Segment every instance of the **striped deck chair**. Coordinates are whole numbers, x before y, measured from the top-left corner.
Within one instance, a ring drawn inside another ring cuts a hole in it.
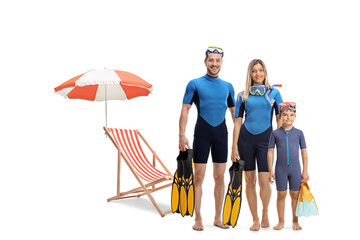
[[[118,151],[117,187],[116,196],[109,198],[108,201],[134,197],[139,197],[145,195],[147,195],[161,216],[171,212],[171,210],[167,211],[162,211],[151,194],[153,192],[163,189],[172,185],[172,179],[173,177],[170,172],[156,154],[138,130],[120,129],[103,127],[106,133],[114,144]],[[120,192],[120,178],[121,158],[123,159],[141,186],[125,192]],[[151,164],[145,155],[140,143],[138,136],[139,136],[153,154],[153,164]],[[156,159],[167,173],[164,173],[155,168]],[[155,185],[167,181],[171,182],[156,188]]]

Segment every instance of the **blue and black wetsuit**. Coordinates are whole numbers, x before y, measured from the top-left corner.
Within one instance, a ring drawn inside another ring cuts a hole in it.
[[[300,130],[293,127],[288,132],[283,128],[276,129],[271,134],[268,147],[273,148],[277,147],[277,158],[275,170],[275,179],[277,191],[283,191],[287,190],[287,183],[289,180],[289,189],[295,191],[299,191],[300,187],[301,179],[301,170],[299,158],[299,146],[301,150],[302,149],[306,148],[306,144],[303,132]]]
[[[279,107],[279,103],[283,102],[280,92],[276,89],[273,89],[269,95],[270,98],[275,100],[272,106],[266,98],[265,95],[249,95],[248,100],[244,102],[242,100],[243,92],[239,93],[236,100],[235,117],[239,117],[243,118],[245,112],[245,120],[241,128],[238,143],[239,157],[245,161],[245,171],[252,171],[256,169],[255,161],[257,164],[258,172],[268,172],[267,157],[267,153],[269,140],[272,129],[272,121],[273,113],[279,114],[280,109]]]
[[[235,107],[234,90],[232,84],[222,80],[218,77],[214,78],[207,75],[191,80],[187,85],[185,94],[182,103],[189,104],[195,103],[198,111],[198,115],[194,133],[193,149],[194,151],[194,163],[206,163],[211,149],[211,153],[213,162],[222,163],[227,162],[228,144],[228,134],[225,119],[225,114],[228,107]]]

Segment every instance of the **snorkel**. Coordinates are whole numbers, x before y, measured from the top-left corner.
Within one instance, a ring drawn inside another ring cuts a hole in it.
[[[271,106],[273,106],[273,105],[275,101],[275,99],[271,98],[270,100],[269,96],[272,91],[275,87],[282,87],[282,84],[274,84],[266,91],[265,96],[266,100],[268,101]]]

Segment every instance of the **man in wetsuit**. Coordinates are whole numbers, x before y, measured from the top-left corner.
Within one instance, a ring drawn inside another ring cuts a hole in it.
[[[179,150],[184,151],[190,147],[189,142],[185,135],[186,126],[188,118],[189,110],[194,102],[198,111],[198,115],[194,133],[193,147],[194,153],[194,172],[195,177],[194,181],[195,189],[195,223],[193,227],[194,230],[203,230],[203,225],[200,211],[202,192],[202,184],[204,179],[206,167],[210,149],[213,163],[213,173],[215,184],[214,190],[215,206],[215,214],[214,225],[223,228],[229,228],[221,223],[221,213],[225,190],[224,175],[226,168],[228,145],[228,134],[225,122],[225,114],[228,107],[234,120],[235,109],[234,90],[232,84],[222,80],[218,76],[220,70],[222,65],[223,49],[215,47],[209,47],[206,52],[206,57],[204,61],[207,71],[206,75],[192,80],[188,83],[184,97],[179,123]]]

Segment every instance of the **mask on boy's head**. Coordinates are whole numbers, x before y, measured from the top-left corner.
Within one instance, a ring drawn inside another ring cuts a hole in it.
[[[279,104],[280,108],[280,112],[285,111],[283,110],[288,110],[288,109],[293,111],[296,112],[296,103],[294,102],[284,102]]]

